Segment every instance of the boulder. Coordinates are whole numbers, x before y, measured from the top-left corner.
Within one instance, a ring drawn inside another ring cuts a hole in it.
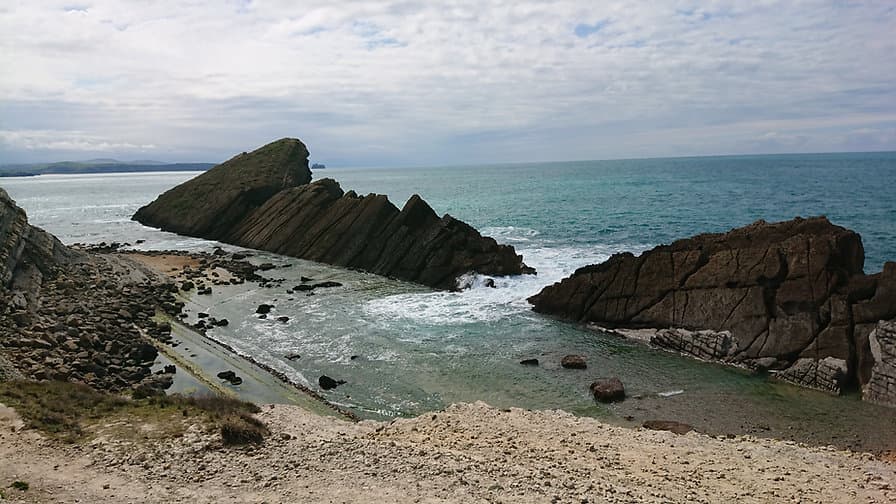
[[[323,390],[330,390],[340,385],[346,383],[341,380],[338,381],[326,375],[323,375],[319,377],[318,383]]]
[[[625,399],[625,391],[623,383],[618,378],[614,377],[613,378],[597,380],[591,384],[590,389],[591,393],[597,401],[607,403],[621,401]]]
[[[579,355],[567,355],[562,358],[561,362],[561,366],[565,368],[572,369],[586,369],[587,365],[585,356]]]
[[[864,251],[860,235],[819,217],[775,223],[761,221],[725,233],[704,234],[656,247],[638,256],[628,253],[616,254],[602,264],[586,266],[528,299],[535,311],[582,323],[590,323],[612,329],[662,328],[649,340],[655,345],[703,359],[781,371],[776,376],[795,383],[838,393],[844,388],[868,384],[875,361],[868,337],[879,321],[896,318],[896,263],[887,263],[880,274],[864,275]]]
[[[423,199],[414,194],[400,210],[383,195],[360,196],[352,191],[345,194],[335,180],[323,179],[311,183],[307,162],[308,151],[298,139],[281,139],[248,154],[242,154],[163,194],[132,217],[143,224],[179,233],[375,273],[442,289],[455,289],[457,276],[470,272],[492,275],[513,275],[532,272],[510,246],[497,244],[494,239],[482,236],[470,226],[447,215],[440,218]]]

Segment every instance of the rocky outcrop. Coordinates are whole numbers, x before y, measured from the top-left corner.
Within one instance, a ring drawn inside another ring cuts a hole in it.
[[[564,280],[546,288],[529,300],[536,311],[579,322],[588,322],[610,328],[672,328],[658,332],[649,339],[653,344],[697,357],[774,370],[781,378],[807,386],[838,392],[844,387],[855,387],[868,383],[875,361],[868,337],[879,321],[896,317],[896,263],[887,263],[880,274],[864,275],[864,249],[859,235],[819,217],[771,224],[763,221],[725,233],[700,235],[655,248],[637,257],[629,253],[617,254],[604,263],[581,268]]]
[[[50,275],[60,263],[69,262],[80,255],[76,252],[72,251],[50,234],[29,224],[25,213],[6,192],[0,187],[0,287],[9,287],[15,284],[20,286],[25,293],[39,287],[42,277]]]
[[[869,379],[863,388],[863,398],[870,401],[891,406],[896,406],[896,319],[879,323],[869,336],[870,350],[874,361]]]
[[[171,232],[217,240],[222,238],[248,214],[281,190],[311,182],[311,173],[307,165],[308,150],[300,140],[285,138],[266,145],[250,153],[242,153],[204,173],[167,191],[150,204],[139,209],[133,217],[136,221]]]
[[[283,139],[251,153],[239,156],[167,192],[135,214],[134,219],[144,224],[180,233],[370,272],[443,289],[457,289],[456,278],[469,272],[491,275],[510,275],[532,272],[510,246],[496,244],[494,239],[482,236],[470,226],[448,215],[439,217],[423,199],[414,194],[400,210],[383,195],[360,196],[352,191],[345,194],[336,181],[327,178],[308,184],[307,151],[298,140]],[[275,157],[265,153],[289,150],[290,146],[300,154]],[[266,162],[257,174],[259,158]]]

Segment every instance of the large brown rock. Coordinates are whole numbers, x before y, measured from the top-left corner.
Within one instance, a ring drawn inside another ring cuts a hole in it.
[[[771,361],[785,378],[812,387],[833,391],[867,382],[873,362],[868,336],[879,320],[896,317],[896,263],[887,263],[881,273],[869,276],[863,274],[864,252],[860,235],[819,217],[775,223],[759,222],[724,233],[700,235],[655,248],[638,256],[627,253],[614,255],[604,263],[580,268],[571,276],[548,287],[529,299],[536,311],[579,322],[590,322],[610,328],[673,328],[731,334],[731,342],[705,341],[708,333],[678,332],[655,336],[651,341],[661,346],[667,341],[671,349],[705,358],[766,366]],[[847,368],[843,376],[832,371],[840,368],[829,363],[842,361]],[[798,364],[789,374],[786,368]]]
[[[448,215],[439,217],[423,199],[414,194],[400,210],[383,195],[359,196],[352,191],[344,193],[336,181],[327,178],[308,184],[306,150],[298,140],[279,140],[252,153],[239,156],[167,192],[135,214],[134,219],[146,224],[181,233],[370,272],[443,289],[455,289],[457,276],[470,272],[492,275],[513,275],[531,271],[510,246],[496,244],[494,239],[482,236],[470,226]],[[269,151],[279,153],[291,146],[301,154],[283,155],[273,160]],[[258,158],[266,161],[261,175],[254,175]],[[298,173],[292,168],[297,155],[302,158]]]

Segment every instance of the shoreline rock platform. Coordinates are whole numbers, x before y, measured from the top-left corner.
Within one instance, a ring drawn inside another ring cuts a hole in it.
[[[383,195],[358,196],[354,191],[344,192],[335,180],[323,179],[312,182],[307,160],[308,150],[300,140],[285,138],[266,145],[250,153],[243,153],[164,193],[134,214],[133,219],[145,225],[173,232],[369,272],[447,290],[458,289],[457,278],[471,272],[487,275],[500,276],[534,273],[511,246],[498,244],[493,238],[483,236],[470,226],[448,215],[440,218],[426,202],[416,194],[400,210]]]
[[[896,319],[896,262],[887,262],[879,274],[864,275],[864,252],[860,235],[819,217],[775,223],[759,222],[724,233],[704,234],[651,249],[638,256],[628,253],[616,254],[603,263],[580,268],[569,277],[548,287],[529,299],[535,311],[572,321],[613,329],[641,330],[640,337],[659,347],[706,360],[727,363],[770,372],[784,381],[837,394],[851,390],[865,390],[865,399],[896,407],[896,378],[891,320]]]

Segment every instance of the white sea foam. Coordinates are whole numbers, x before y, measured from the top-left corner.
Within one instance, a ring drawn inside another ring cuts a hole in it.
[[[385,324],[401,321],[433,326],[456,325],[496,321],[531,309],[527,298],[539,292],[546,286],[561,280],[580,267],[604,261],[613,253],[625,250],[639,250],[644,247],[639,245],[616,247],[601,246],[587,247],[558,247],[544,242],[530,248],[516,247],[528,265],[535,268],[539,274],[494,278],[495,288],[485,287],[486,276],[478,275],[465,279],[464,284],[470,284],[470,288],[460,292],[424,292],[400,294],[369,301],[364,307],[365,312],[372,318]],[[491,228],[489,229],[513,230],[520,235],[537,236],[539,231],[522,228]]]

